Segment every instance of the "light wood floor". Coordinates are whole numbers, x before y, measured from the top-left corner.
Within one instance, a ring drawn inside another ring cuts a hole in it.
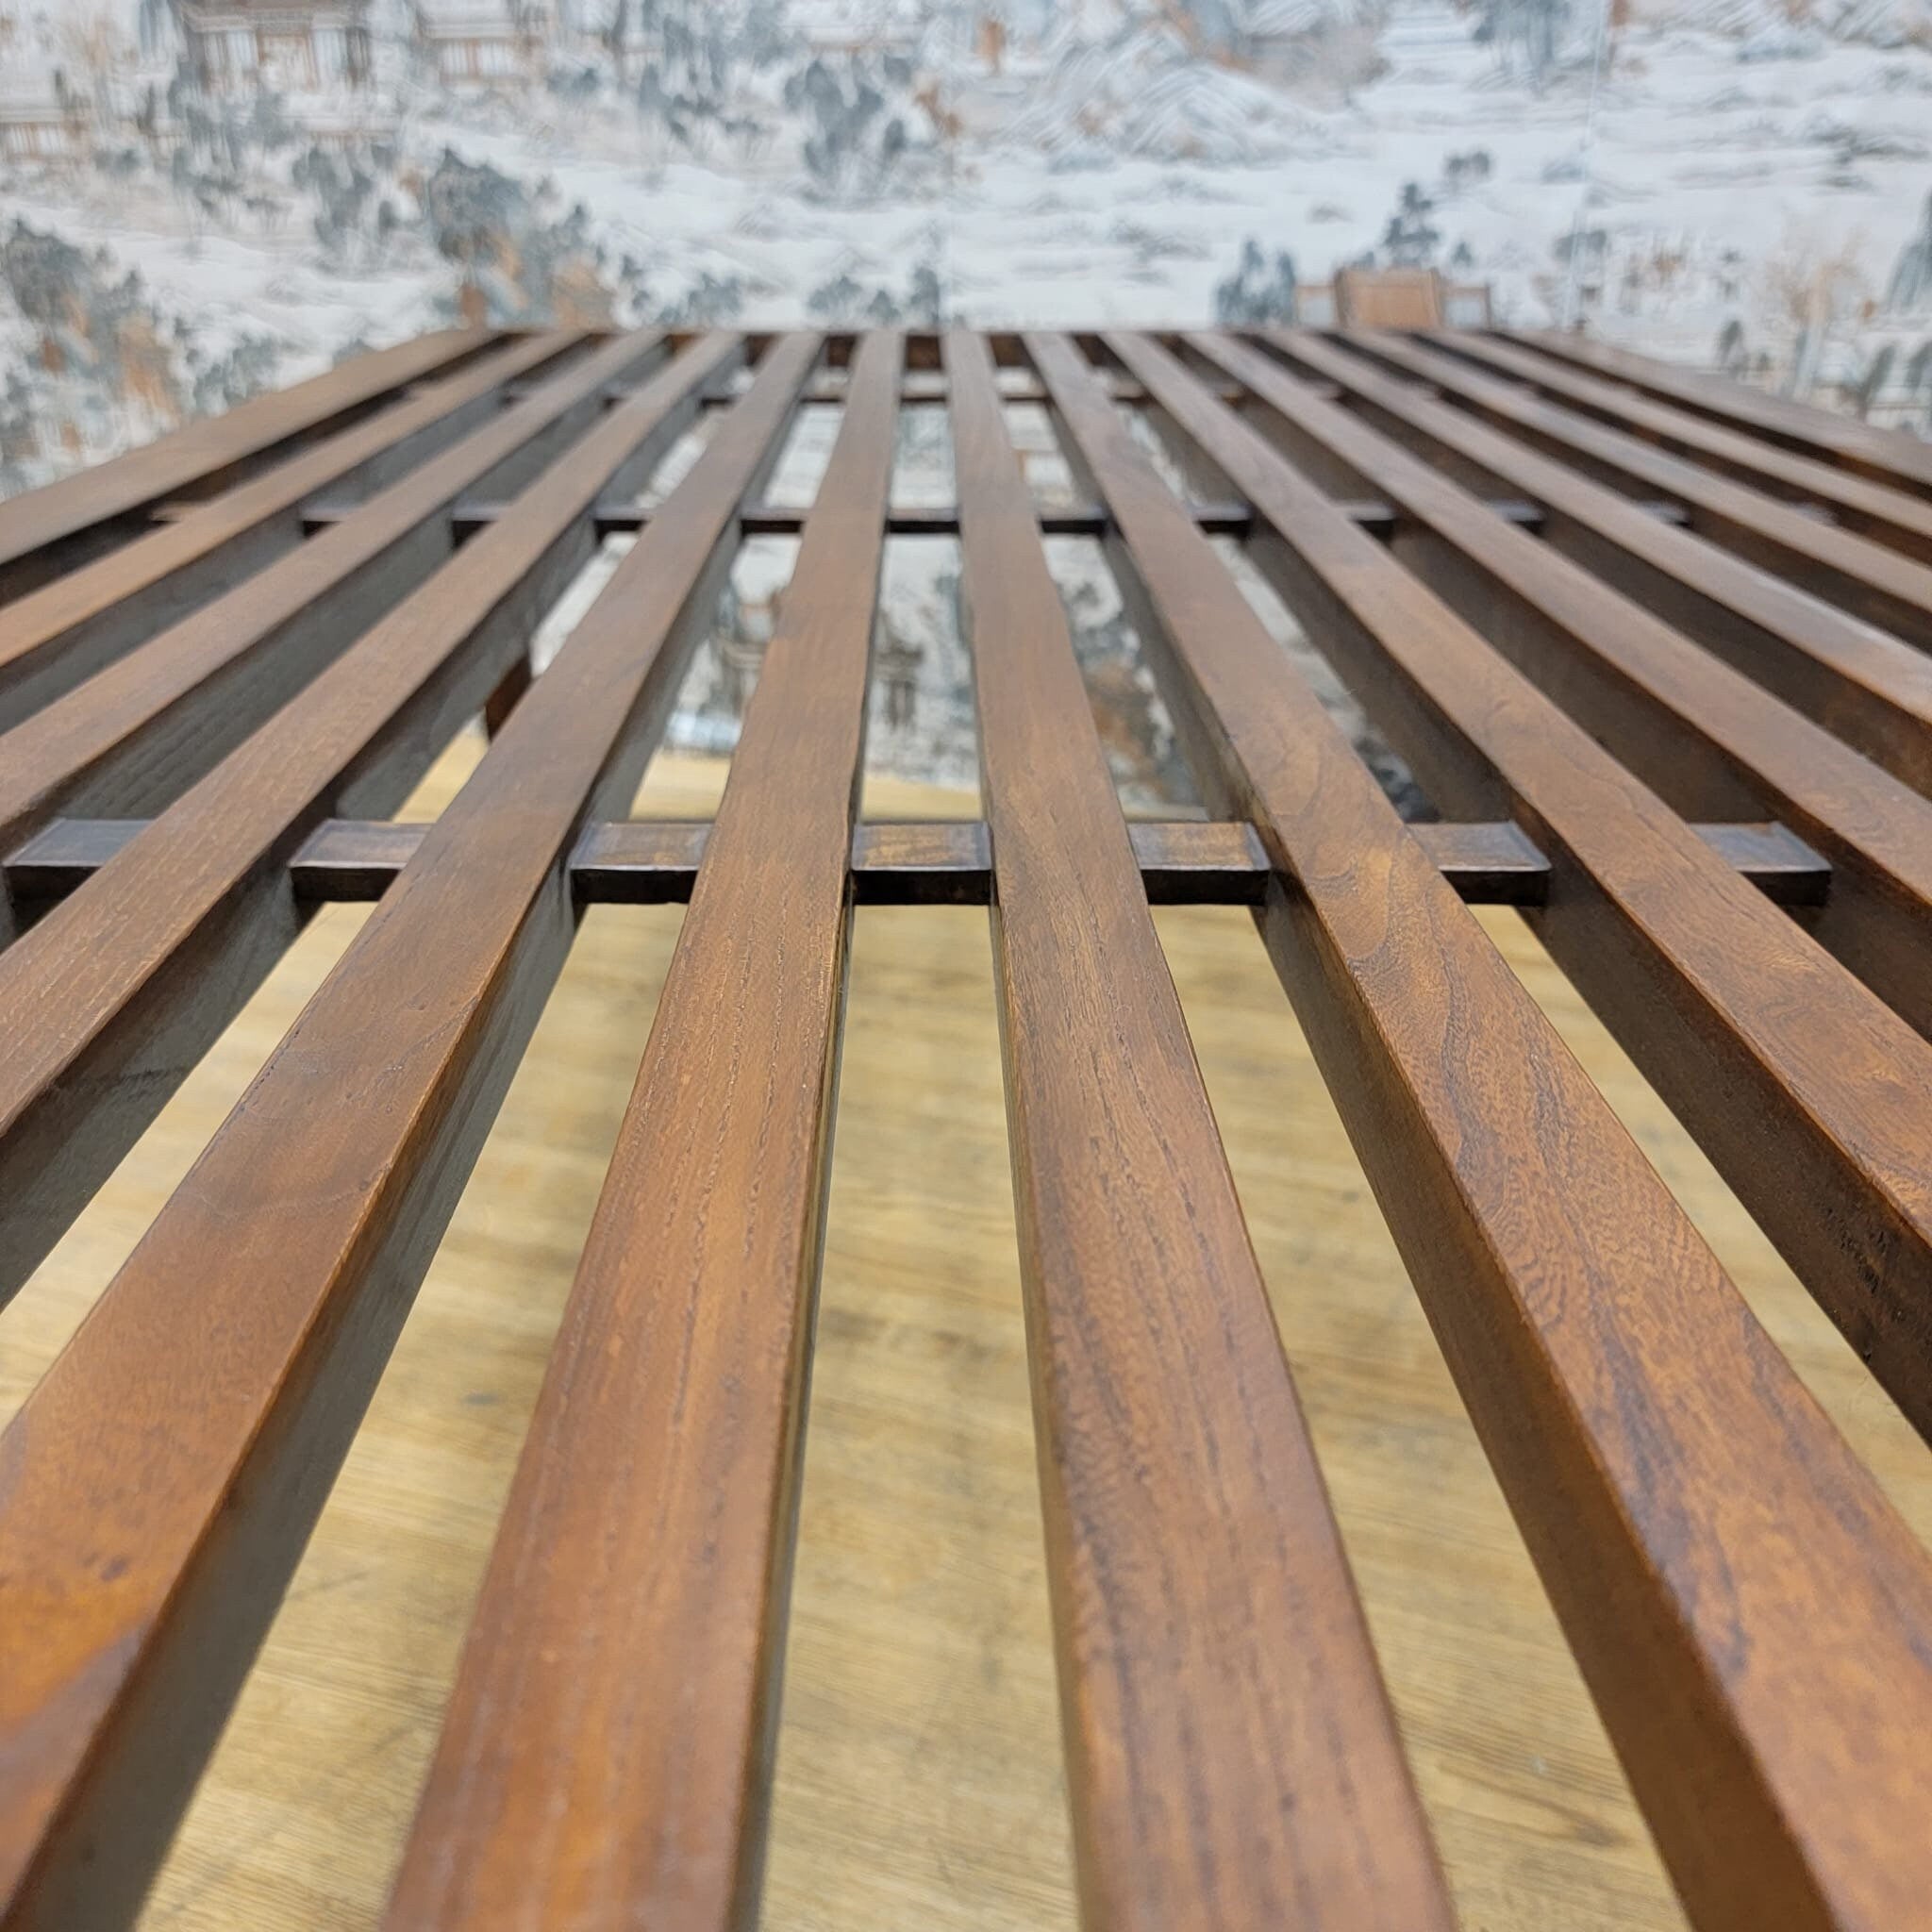
[[[777,1932],[954,1932],[1072,1927],[1073,1916],[987,935],[981,911],[874,910],[858,918],[764,1923]],[[677,909],[592,910],[305,1560],[142,1924],[150,1932],[258,1932],[374,1924],[425,1768],[471,1602],[679,922]],[[1680,1918],[1297,1029],[1243,915],[1191,908],[1159,919],[1420,1779],[1470,1932],[1680,1927]],[[1509,913],[1484,919],[1921,1534],[1932,1532],[1931,1462],[1670,1119]],[[0,1414],[11,1413],[359,923],[351,908],[324,913],[0,1324]],[[723,767],[660,759],[646,809],[708,813]],[[971,798],[875,786],[867,808],[879,813],[971,812]],[[466,738],[426,780],[411,815],[431,815],[475,761]]]

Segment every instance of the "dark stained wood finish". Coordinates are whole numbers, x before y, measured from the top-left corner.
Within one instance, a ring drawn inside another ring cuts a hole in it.
[[[518,490],[562,454],[596,417],[595,389],[615,371],[647,363],[658,353],[659,332],[643,331],[611,341],[533,395],[377,493],[351,516],[101,670],[0,738],[0,846],[12,845],[49,815],[136,815],[156,808],[208,770],[449,557],[455,545],[449,512],[460,494],[489,482]]]
[[[18,596],[125,540],[165,502],[212,493],[236,480],[260,460],[340,427],[409,384],[480,354],[496,338],[487,332],[456,329],[424,336],[352,360],[290,390],[268,393],[217,417],[204,419],[108,462],[0,505],[0,603]]]
[[[589,903],[691,905],[489,1572],[388,1921],[390,1932],[742,1932],[757,1920],[853,906],[990,905],[1078,1886],[1085,1924],[1120,1932],[1220,1925],[1448,1932],[1452,1914],[1148,905],[1251,907],[1645,1813],[1699,1932],[1932,1932],[1932,1568],[1461,899],[1516,904],[1922,1432],[1932,1433],[1932,675],[1912,646],[1781,579],[1825,566],[1889,598],[1916,592],[1932,477],[1900,443],[1575,345],[1453,337],[790,336],[428,337],[0,512],[0,1299],[17,1288],[323,900],[373,899],[375,911],[0,1441],[0,1932],[115,1932],[128,1926],[287,1583]],[[858,823],[871,643],[885,540],[958,534],[979,716],[986,822]],[[621,823],[745,534],[803,536],[715,823]],[[1126,823],[1114,791],[1041,536],[1099,538],[1214,819]],[[1406,825],[1221,559],[1239,540],[1452,822]],[[896,411],[944,403],[956,432],[958,506],[890,508]],[[845,411],[832,463],[809,512],[764,497],[798,407],[819,397]],[[1084,501],[1037,509],[1005,426],[1010,400],[1048,404]],[[613,530],[639,539],[541,678],[527,654],[543,616]],[[433,824],[386,819],[465,720],[491,733],[472,779]],[[633,499],[702,410],[708,445],[657,508]],[[1142,409],[1187,481],[1172,491],[1124,415]]]
[[[1548,903],[1529,915],[1544,941],[1923,1434],[1932,1429],[1932,1045],[1738,875],[1676,815],[1415,578],[1358,531],[1243,420],[1214,403],[1172,355],[1145,338],[1107,339],[1130,372],[1158,394],[1164,411],[1227,470],[1268,527],[1249,551],[1305,621],[1441,807],[1466,817],[1514,817],[1553,864]],[[1346,455],[1369,435],[1337,406],[1307,400],[1299,419]],[[1223,342],[1213,350],[1224,370],[1260,362],[1254,353]]]
[[[308,504],[321,491],[331,491],[345,519],[349,508],[496,414],[505,384],[557,358],[583,341],[580,331],[559,331],[518,339],[467,362],[458,372],[354,425],[204,505],[191,505],[89,566],[71,572],[0,609],[0,730],[6,729],[90,674],[302,542]]]
[[[0,1923],[8,1932],[119,1924],[131,1914],[284,1587],[569,942],[575,923],[563,868],[583,822],[630,795],[736,548],[735,510],[770,466],[818,346],[813,338],[782,339],[696,466],[454,801],[109,1288],[75,1341],[0,1438],[7,1490],[0,1520]],[[180,1319],[183,1271],[194,1277],[196,1320]]]
[[[1713,473],[1645,441],[1538,396],[1521,383],[1501,383],[1507,410],[1489,387],[1477,391],[1468,362],[1397,340],[1389,344],[1407,365],[1447,396],[1474,403],[1477,412],[1497,421],[1507,417],[1513,431],[1588,475],[1636,496],[1660,497],[1678,507],[1690,531],[1745,561],[1923,649],[1932,648],[1932,568],[1825,518]],[[1386,339],[1367,336],[1347,339],[1373,349]]]
[[[1124,534],[1113,554],[1212,799],[1253,818],[1285,883],[1259,916],[1262,931],[1674,1876],[1703,1932],[1881,1927],[1924,1917],[1927,1724],[1932,1722],[1932,1565],[1764,1335],[1680,1209],[1214,559],[1062,338],[1027,339],[1077,462],[1094,475]],[[1108,346],[1177,419],[1199,424],[1271,520],[1278,512],[1357,595],[1401,573],[1150,343],[1112,335]],[[1374,613],[1423,654],[1460,658],[1450,624],[1395,593]]]
[[[656,460],[692,415],[696,388],[738,356],[736,338],[714,336],[693,346],[586,436],[556,472],[535,479],[519,514],[475,541],[353,645],[256,734],[167,809],[116,859],[0,957],[0,1010],[16,1015],[23,1038],[0,1061],[0,1301],[10,1296],[291,938],[304,914],[288,883],[287,861],[313,825],[329,815],[391,811],[464,719],[474,715],[526,644],[543,611],[594,551],[590,510],[611,478]]]
[[[1838,466],[1797,455],[1685,410],[1647,400],[1625,388],[1564,366],[1495,335],[1441,332],[1425,337],[1427,343],[1530,386],[1591,417],[1756,489],[1790,502],[1924,563],[1932,561],[1932,500],[1878,484]]]
[[[1932,794],[1932,660],[1903,640],[1844,612],[1688,531],[1663,526],[1630,501],[1458,408],[1407,387],[1380,367],[1299,334],[1276,339],[1284,353],[1316,373],[1342,370],[1351,402],[1380,428],[1440,464],[1451,450],[1480,489],[1502,477],[1535,496],[1545,511],[1541,531],[1547,546],[1574,561],[1594,592],[1607,587],[1707,648],[1921,791]],[[1366,339],[1355,345],[1409,375],[1429,373],[1437,388],[1468,403],[1476,391],[1513,409],[1518,390],[1446,358],[1428,358],[1418,371],[1408,368],[1408,358],[1427,355],[1405,344]]]
[[[1276,1924],[1414,1932],[1453,1919],[1152,918],[982,341],[958,331],[945,339],[983,777],[994,867],[994,951],[1076,1869],[1085,1922],[1113,1929]]]
[[[1574,363],[1714,420],[1740,426],[1773,442],[1885,483],[1932,497],[1932,446],[1906,432],[1880,428],[1574,334],[1553,331],[1529,331],[1511,337],[1559,361]]]
[[[847,882],[902,354],[897,333],[869,334],[854,365],[841,434],[816,499],[741,735],[489,1567],[439,1748],[387,1919],[400,1932],[662,1924],[720,1932],[756,1923],[785,1631],[850,915]]]
[[[1403,501],[1408,530],[1395,540],[1396,556],[1635,773],[1683,812],[1735,819],[1768,813],[1783,821],[1833,865],[1834,890],[1813,933],[1922,1033],[1932,1034],[1932,978],[1923,967],[1932,938],[1932,806],[1874,767],[1825,728],[1844,714],[1828,689],[1807,712],[1785,703],[1608,588],[1576,561],[1505,528],[1419,457],[1331,410],[1317,417],[1307,387],[1253,351],[1223,342],[1211,355],[1240,361],[1281,434],[1367,469]],[[1378,423],[1425,436],[1427,451],[1474,453],[1581,516],[1607,511],[1641,525],[1641,513],[1444,406],[1411,396],[1379,370],[1296,338],[1294,351],[1338,368]],[[1629,543],[1646,534],[1660,556],[1673,533],[1634,530]],[[1708,582],[1731,560],[1699,544],[1709,558]],[[1913,655],[1913,674],[1932,691],[1932,671]],[[1922,751],[1900,745],[1922,767]]]

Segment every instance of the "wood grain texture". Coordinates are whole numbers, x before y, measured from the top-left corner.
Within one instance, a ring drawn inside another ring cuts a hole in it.
[[[1743,560],[1923,649],[1932,648],[1932,568],[1833,521],[1701,467],[1638,436],[1537,395],[1519,382],[1503,385],[1511,401],[1507,413],[1513,430],[1540,448],[1556,451],[1581,473],[1638,496],[1660,498],[1677,507],[1690,531]],[[1416,366],[1446,394],[1461,397],[1470,368],[1450,358],[1444,376],[1438,348],[1396,341],[1396,348],[1423,358]],[[1500,417],[1485,400],[1477,412]],[[1385,337],[1348,337],[1374,345]]]
[[[504,489],[518,489],[559,458],[598,418],[598,389],[614,375],[650,363],[659,351],[661,333],[648,330],[614,339],[515,407],[375,494],[351,516],[99,671],[0,738],[0,845],[12,845],[53,813],[125,816],[156,809],[214,764],[449,558],[456,546],[450,513],[459,495],[492,479]]]
[[[1479,488],[1520,488],[1541,507],[1545,547],[1576,565],[1576,577],[1674,627],[1922,792],[1932,792],[1932,662],[1912,645],[1691,532],[1661,524],[1645,509],[1517,437],[1505,435],[1470,410],[1420,394],[1387,372],[1424,376],[1448,396],[1469,402],[1476,391],[1515,408],[1521,391],[1461,364],[1379,338],[1351,338],[1352,344],[1388,368],[1299,336],[1278,339],[1308,372],[1331,379],[1338,367],[1349,377],[1346,394],[1390,435],[1475,470]],[[1652,761],[1661,764],[1670,752],[1659,744]]]
[[[982,341],[958,330],[945,339],[982,770],[994,861],[994,945],[1070,1796],[1084,1922],[1111,1928],[1291,1923],[1307,1927],[1449,1927],[1453,1919],[1152,918]]]
[[[1793,449],[1887,484],[1932,497],[1932,448],[1907,432],[1884,429],[1570,333],[1549,330],[1523,332],[1511,337],[1557,360],[1574,363],[1718,421],[1736,425],[1779,446]]]
[[[1806,705],[1782,703],[1745,673],[1717,659],[1551,546],[1506,529],[1423,458],[1498,465],[1566,516],[1619,515],[1641,526],[1650,521],[1603,491],[1441,405],[1421,401],[1369,364],[1294,337],[1291,356],[1341,373],[1344,395],[1361,400],[1387,436],[1333,412],[1310,415],[1311,389],[1278,365],[1224,343],[1257,387],[1254,415],[1297,449],[1343,450],[1401,496],[1407,529],[1394,538],[1396,557],[1678,812],[1745,820],[1761,811],[1782,819],[1833,865],[1833,890],[1812,933],[1923,1034],[1932,1034],[1932,983],[1922,965],[1932,938],[1932,805],[1851,750],[1833,731],[1846,729],[1831,687],[1812,691]],[[1911,740],[1897,740],[1903,772],[1923,774],[1916,723]],[[1632,530],[1628,543],[1663,544],[1669,536],[1653,528]],[[1729,560],[1710,552],[1713,570]]]
[[[848,872],[903,348],[896,331],[869,333],[856,358],[838,442],[817,496],[755,692],[522,1458],[388,1921],[395,1928],[735,1928],[757,1923],[784,1641],[849,921]]]
[[[1878,1927],[1927,1921],[1911,1818],[1926,1803],[1932,1564],[1735,1293],[1715,1258],[1283,658],[1224,571],[1208,568],[1198,539],[1065,342],[1029,337],[1033,358],[1087,466],[1103,475],[1153,637],[1172,643],[1170,689],[1218,802],[1254,816],[1284,877],[1261,928],[1678,1889],[1700,1927]],[[1474,685],[1448,621],[1404,594],[1399,613],[1371,594],[1396,568],[1153,343],[1115,333],[1107,346],[1176,422],[1200,436],[1269,521],[1390,639]],[[1491,716],[1534,716],[1540,707],[1512,693]],[[1577,893],[1560,871],[1552,892]]]
[[[1524,348],[1500,336],[1442,331],[1425,337],[1428,344],[1514,378],[1616,429],[1642,439],[1699,465],[1829,518],[1835,524],[1923,562],[1932,562],[1932,501],[1871,481],[1838,466],[1798,455],[1677,408],[1649,401],[1626,387],[1607,382]]]
[[[0,731],[8,728],[89,675],[237,582],[299,545],[306,534],[305,509],[321,491],[341,505],[365,498],[499,412],[504,385],[557,359],[585,340],[581,331],[556,331],[510,340],[443,378],[278,463],[265,473],[132,539],[106,556],[0,608]]]
[[[258,458],[285,454],[304,438],[329,432],[410,383],[475,357],[498,339],[492,332],[454,329],[425,335],[359,357],[293,388],[262,395],[219,416],[204,419],[102,465],[85,470],[0,505],[0,602],[18,596],[126,538],[164,501],[221,490]]]
[[[991,964],[981,911],[895,908],[857,915],[763,1923],[770,1932],[1071,1932],[1074,1914]],[[591,908],[266,1643],[142,1915],[142,1932],[370,1932],[379,1919],[438,1728],[469,1612],[677,933],[676,910]],[[1684,1924],[1313,1062],[1244,911],[1210,907],[1157,915],[1417,1774],[1465,1924],[1492,1932],[1682,1932]],[[1477,914],[1720,1252],[1762,1319],[1923,1536],[1932,1527],[1932,1460],[1512,912]],[[315,989],[362,912],[324,911],[0,1323],[0,1422],[45,1367]],[[689,818],[716,807],[722,761],[660,758],[640,808]],[[873,774],[877,809],[904,818],[971,808],[971,795],[921,789]],[[484,751],[464,732],[411,808],[432,817]]]
[[[335,812],[389,812],[525,648],[542,613],[596,550],[590,519],[597,494],[615,477],[660,457],[691,416],[698,389],[740,354],[736,337],[715,335],[692,346],[588,434],[556,474],[534,478],[518,514],[478,539],[374,628],[0,958],[0,1004],[17,1019],[16,1046],[0,1063],[0,1300],[12,1291],[288,941],[307,911],[292,892],[286,863],[317,823]]]
[[[738,506],[768,471],[818,346],[813,337],[778,341],[652,531],[637,544],[160,1215],[63,1356],[0,1438],[0,1925],[17,1928],[108,1927],[130,1921],[296,1559],[564,955],[575,924],[563,866],[583,821],[629,796],[731,559]]]
[[[1887,1388],[1925,1428],[1932,1232],[1931,806],[1847,741],[1913,758],[1907,684],[1922,659],[1725,545],[1724,517],[1808,541],[1798,491],[1884,511],[1908,535],[1916,498],[1516,344],[1233,336],[475,338],[430,391],[383,390],[34,553],[53,664],[192,668],[177,635],[336,544],[315,608],[164,696],[73,801],[152,817],[48,817],[31,799],[0,861],[0,1927],[626,1926],[939,1932],[1225,1924],[1931,1932],[1932,1462]],[[980,700],[981,793],[905,795],[862,758],[868,649],[886,536],[956,530]],[[1047,562],[1047,527],[1099,540],[1208,807],[1225,815],[1124,823]],[[653,753],[737,550],[767,525],[808,533],[720,816]],[[831,1142],[851,932],[928,934],[863,993],[859,1059],[898,1096],[839,1250]],[[1449,822],[1406,828],[1275,639],[1327,652]],[[910,390],[954,417],[958,505],[894,511],[893,418]],[[508,1273],[480,1328],[429,1322],[425,1356],[385,1370],[422,1284],[478,1248]],[[810,513],[766,494],[802,399],[835,394],[848,416]],[[1071,477],[1064,508],[1031,503],[1005,422],[1008,385],[1053,410]],[[554,1019],[580,1046],[538,1156],[526,1124],[483,1151],[509,1088],[558,1077],[525,1056]],[[1580,988],[1809,1277],[1840,1335],[1577,996]],[[368,506],[449,460],[493,458],[412,525],[371,525]],[[429,1574],[374,1535],[369,1503],[409,1496]],[[820,1249],[885,1262],[887,1303],[858,1303]],[[518,1167],[562,1211],[512,1230]],[[598,1019],[571,1023],[572,974],[606,975]],[[993,907],[992,976],[957,956]],[[1585,1682],[1670,1866],[1654,1859]],[[1271,965],[1307,1023],[1254,1004]]]
[[[1285,599],[1311,624],[1342,675],[1442,808],[1461,814],[1517,818],[1554,866],[1549,900],[1534,916],[1538,933],[1648,1073],[1922,1433],[1932,1433],[1932,1044],[1738,875],[1675,814],[1416,579],[1329,508],[1324,496],[1250,428],[1200,391],[1174,357],[1143,339],[1118,338],[1119,352],[1138,375],[1156,367],[1166,411],[1230,468],[1268,527],[1250,550]],[[1300,402],[1301,421],[1339,449],[1359,445],[1371,435],[1333,404]],[[1256,352],[1222,342],[1215,359],[1270,380]]]

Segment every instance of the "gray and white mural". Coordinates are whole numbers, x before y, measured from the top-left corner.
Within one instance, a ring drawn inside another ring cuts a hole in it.
[[[0,0],[0,492],[17,491],[372,345],[456,318],[517,323],[1192,322],[1291,317],[1297,290],[1349,263],[1426,264],[1488,287],[1502,320],[1567,323],[1922,432],[1932,425],[1932,0]],[[905,652],[940,653],[950,623],[942,569],[901,594]],[[1077,616],[1095,638],[1122,625],[1099,585]],[[1169,752],[1144,742],[1129,760],[1156,790]]]

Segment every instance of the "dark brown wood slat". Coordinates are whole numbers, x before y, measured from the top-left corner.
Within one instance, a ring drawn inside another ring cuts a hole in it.
[[[1635,496],[1661,496],[1682,508],[1690,529],[1711,543],[1924,650],[1932,649],[1932,568],[1868,538],[1677,457],[1624,430],[1614,429],[1514,384],[1486,378],[1479,390],[1469,366],[1420,342],[1381,334],[1346,338],[1374,354],[1386,348],[1392,358],[1453,399],[1589,475]]]
[[[1662,1183],[1246,604],[1063,339],[1027,338],[1058,409],[1071,457],[1094,475],[1124,536],[1113,548],[1123,585],[1214,803],[1251,816],[1290,886],[1272,894],[1260,927],[1675,1880],[1705,1932],[1890,1927],[1918,1919],[1932,1880],[1918,1820],[1927,1800],[1932,1564],[1758,1325]],[[1297,492],[1295,514],[1306,540],[1369,578],[1400,575],[1385,557]],[[1160,350],[1116,337],[1109,343],[1171,411],[1200,420],[1177,365]],[[1266,472],[1277,460],[1246,430],[1213,439],[1270,506],[1288,504]],[[1418,638],[1424,652],[1454,642],[1429,625]]]
[[[897,332],[868,334],[854,364],[845,413],[754,694],[489,1566],[439,1747],[385,1923],[395,1928],[582,1932],[648,1924],[720,1932],[756,1923],[777,1713],[849,926],[848,874],[903,350]]]
[[[1794,503],[1826,510],[1834,523],[1924,563],[1932,562],[1932,500],[1881,485],[1842,468],[1795,454],[1689,411],[1648,400],[1628,389],[1568,367],[1494,335],[1439,331],[1423,338],[1430,344],[1509,378],[1526,382],[1547,396],[1750,487]]]
[[[1109,348],[1248,494],[1271,534],[1249,550],[1441,806],[1459,816],[1512,816],[1552,862],[1549,904],[1526,914],[1548,947],[1923,1435],[1932,1430],[1932,1045],[1738,875],[1668,808],[1407,572],[1352,525],[1247,423],[1215,404],[1171,354],[1147,339],[1108,336]],[[1300,414],[1341,448],[1364,432],[1334,406],[1308,402]]]
[[[1236,343],[1208,343],[1209,355],[1241,367],[1295,438],[1374,471],[1381,485],[1403,498],[1410,532],[1395,541],[1396,555],[1633,771],[1667,795],[1680,811],[1779,817],[1832,865],[1833,886],[1813,934],[1922,1033],[1932,1034],[1932,978],[1923,966],[1932,939],[1932,806],[1851,750],[1828,730],[1609,589],[1574,560],[1503,528],[1429,465],[1350,417],[1311,408],[1317,402],[1289,372]],[[1432,453],[1455,443],[1486,463],[1507,463],[1523,483],[1593,514],[1567,491],[1606,494],[1524,449],[1492,447],[1493,433],[1441,405],[1419,402],[1381,373],[1360,363],[1349,378],[1377,418],[1423,431]]]
[[[1886,483],[1932,497],[1932,446],[1903,431],[1887,430],[1573,334],[1551,330],[1521,332],[1508,336],[1557,360],[1575,364],[1710,418],[1736,425],[1774,443]]]
[[[330,814],[392,811],[464,718],[473,716],[525,648],[543,612],[595,550],[590,516],[599,494],[628,469],[647,470],[694,414],[697,389],[740,355],[737,337],[715,334],[689,349],[530,486],[519,509],[418,589],[87,884],[0,956],[0,1008],[20,1030],[0,1060],[0,1302],[10,1296],[292,938],[305,912],[290,887],[287,862],[312,826]]]
[[[454,548],[449,510],[463,493],[491,479],[517,490],[558,457],[595,418],[594,389],[613,372],[648,361],[659,352],[660,332],[643,331],[613,341],[546,385],[543,391],[377,493],[352,516],[101,670],[0,738],[0,848],[12,846],[50,815],[137,815],[162,807],[182,785],[197,778],[433,572]]]
[[[420,848],[0,1442],[0,1922],[9,1932],[103,1932],[128,1923],[286,1583],[569,943],[575,922],[563,869],[582,823],[629,798],[729,568],[739,505],[775,461],[794,402],[818,353],[815,338],[785,337],[771,351],[749,391]]]
[[[1454,1923],[1175,994],[1153,924],[982,340],[958,331],[945,339],[983,777],[995,873],[994,953],[1075,1858],[1084,1921],[1121,1932],[1184,1925],[1443,1928]]]
[[[1455,458],[1480,489],[1507,474],[1515,487],[1534,491],[1544,510],[1544,541],[1613,589],[1816,719],[1915,789],[1932,794],[1932,665],[1924,652],[1685,530],[1659,526],[1628,500],[1452,404],[1411,391],[1381,366],[1299,335],[1276,341],[1298,364],[1322,375],[1338,366],[1346,374],[1351,403],[1391,435],[1427,455],[1433,466]],[[1448,363],[1436,389],[1480,389],[1507,400],[1514,391],[1475,371]],[[1372,343],[1378,363],[1396,364],[1409,353],[1402,344]]]
[[[306,504],[323,491],[333,491],[346,518],[350,508],[496,414],[504,383],[554,360],[585,339],[580,330],[521,337],[467,362],[454,375],[291,457],[265,474],[163,523],[99,559],[0,609],[0,730],[302,541]]]
[[[111,461],[0,504],[0,603],[24,593],[125,540],[165,500],[219,491],[263,459],[286,453],[304,439],[335,430],[411,383],[480,353],[498,338],[488,332],[456,329],[424,336],[360,357],[291,389],[263,395],[216,417],[197,422]]]

